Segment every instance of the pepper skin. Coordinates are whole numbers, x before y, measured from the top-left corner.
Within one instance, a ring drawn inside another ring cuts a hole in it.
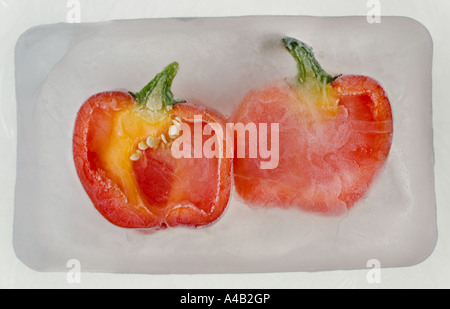
[[[248,205],[255,206],[278,207],[284,208],[297,207],[306,211],[325,214],[341,214],[349,210],[362,198],[366,195],[376,176],[384,166],[391,148],[393,133],[393,123],[390,103],[382,87],[374,79],[361,75],[331,76],[325,72],[314,57],[312,50],[305,44],[293,38],[283,38],[283,44],[297,62],[299,73],[294,81],[277,81],[262,89],[250,90],[232,116],[233,123],[279,123],[279,163],[276,169],[259,169],[260,158],[234,158],[234,180],[237,193]]]

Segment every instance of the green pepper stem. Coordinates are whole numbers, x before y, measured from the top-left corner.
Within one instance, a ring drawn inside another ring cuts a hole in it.
[[[288,37],[284,37],[283,40],[284,45],[298,63],[298,68],[299,72],[297,77],[299,84],[304,84],[307,80],[311,78],[316,79],[319,83],[326,84],[332,83],[338,76],[334,77],[325,72],[315,58],[312,49],[304,43],[296,39]]]
[[[153,80],[144,87],[140,92],[135,93],[129,92],[135,98],[136,102],[140,105],[145,105],[153,110],[159,110],[168,106],[172,106],[181,103],[187,102],[183,100],[175,100],[172,93],[171,88],[172,82],[177,73],[179,65],[177,62],[173,62],[164,68],[164,70],[156,75]]]

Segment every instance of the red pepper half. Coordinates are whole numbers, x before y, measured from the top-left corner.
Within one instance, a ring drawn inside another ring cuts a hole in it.
[[[235,158],[234,163],[234,179],[237,192],[248,203],[254,205],[285,207],[295,206],[308,211],[327,213],[342,213],[349,209],[366,194],[377,174],[384,164],[390,151],[393,133],[393,124],[390,103],[382,87],[374,80],[368,77],[359,75],[331,76],[322,69],[308,46],[294,38],[283,38],[284,45],[297,62],[299,72],[297,77],[293,82],[280,81],[263,89],[252,90],[247,94],[232,117],[233,122],[246,124],[251,123],[279,123],[279,163],[276,169],[260,169],[260,163],[264,158]]]
[[[232,161],[224,157],[176,158],[172,155],[171,145],[182,133],[182,124],[194,128],[194,116],[201,116],[203,126],[213,124],[225,127],[225,120],[220,114],[198,104],[194,105],[175,100],[170,89],[179,65],[175,62],[168,66],[160,73],[139,93],[111,92],[103,92],[90,97],[80,108],[76,120],[73,138],[73,152],[76,169],[82,185],[96,208],[108,220],[119,227],[156,229],[181,225],[195,227],[208,225],[219,219],[225,210],[230,197]]]

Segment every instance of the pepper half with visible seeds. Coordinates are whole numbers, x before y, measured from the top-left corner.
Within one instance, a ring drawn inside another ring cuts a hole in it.
[[[210,224],[220,218],[229,201],[231,186],[231,159],[217,157],[211,158],[173,158],[170,145],[182,134],[181,125],[194,126],[194,115],[202,115],[203,125],[213,123],[225,127],[225,122],[223,116],[205,107],[174,99],[171,89],[172,82],[178,70],[178,62],[169,65],[138,93],[114,92],[103,92],[90,97],[81,107],[77,115],[73,138],[73,153],[76,169],[82,185],[96,208],[108,220],[119,227],[157,229],[176,226],[200,227]]]

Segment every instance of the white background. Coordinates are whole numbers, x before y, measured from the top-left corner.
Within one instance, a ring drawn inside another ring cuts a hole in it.
[[[66,273],[41,273],[31,270],[16,258],[12,245],[12,230],[14,218],[14,195],[16,152],[16,112],[14,88],[14,48],[19,35],[31,27],[38,25],[66,22],[70,9],[66,6],[69,1],[59,0],[0,0],[0,190],[0,288],[317,288],[450,288],[450,211],[447,205],[450,201],[449,185],[450,169],[448,158],[450,150],[449,126],[450,108],[447,98],[450,46],[448,42],[450,31],[446,18],[450,9],[450,2],[446,0],[421,1],[417,0],[380,0],[382,16],[405,16],[413,18],[420,22],[430,31],[434,44],[433,87],[434,138],[436,157],[436,189],[439,237],[438,243],[433,253],[426,261],[413,267],[390,269],[381,269],[381,283],[369,283],[366,278],[369,270],[321,272],[317,273],[294,273],[203,275],[128,275],[81,273],[81,283],[71,285],[66,278]],[[122,19],[165,17],[239,16],[244,15],[296,15],[333,16],[366,15],[369,10],[366,0],[276,0],[233,0],[223,1],[201,0],[165,0],[161,1],[129,0],[125,1],[111,0],[81,0],[81,22],[89,22]]]

